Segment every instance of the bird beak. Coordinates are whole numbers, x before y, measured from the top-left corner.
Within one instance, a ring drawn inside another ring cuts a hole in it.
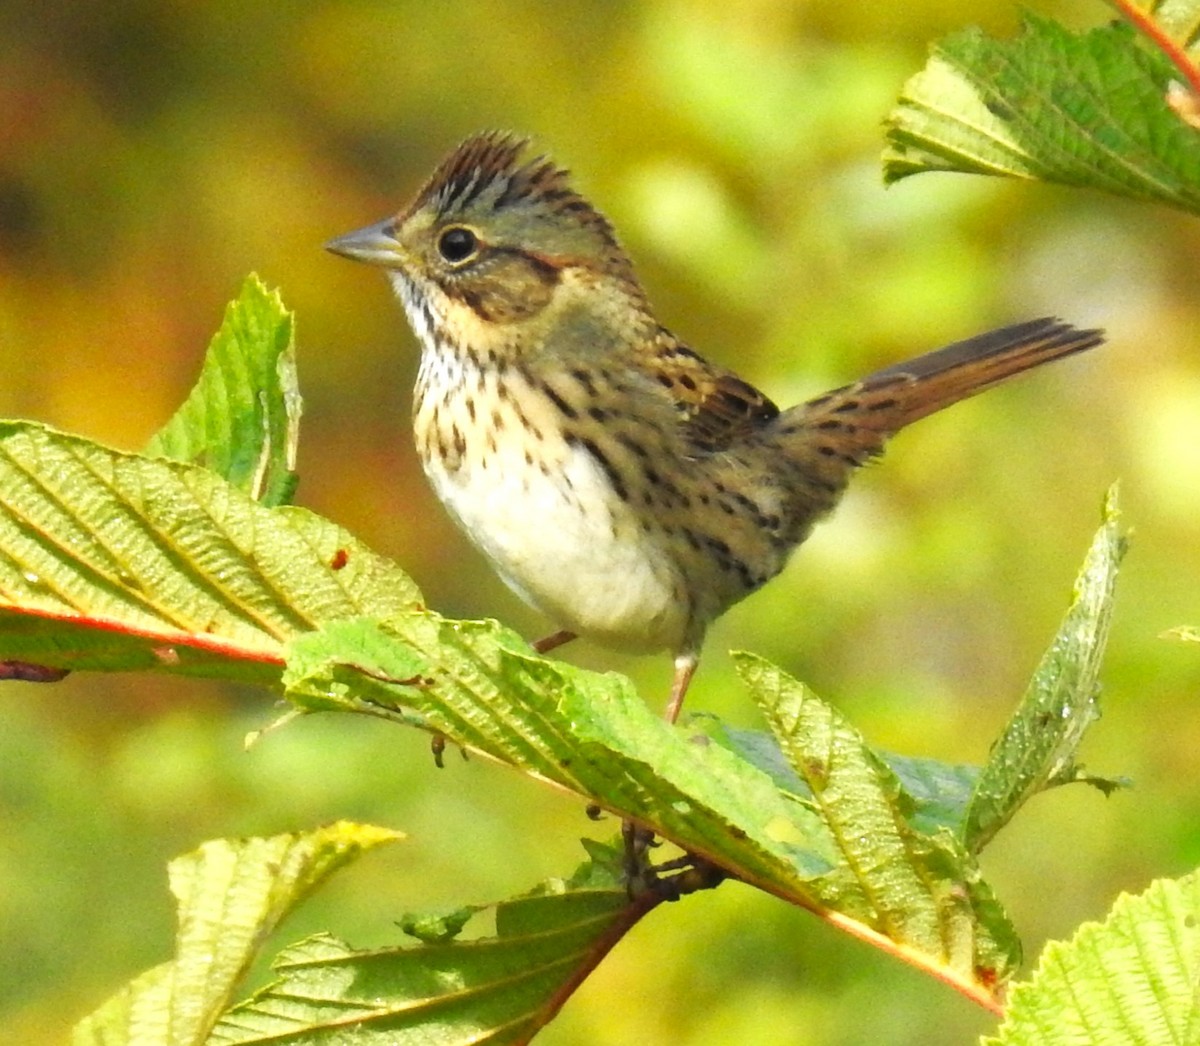
[[[400,267],[400,245],[395,236],[395,224],[391,218],[335,238],[324,245],[327,250],[350,259],[388,268]]]

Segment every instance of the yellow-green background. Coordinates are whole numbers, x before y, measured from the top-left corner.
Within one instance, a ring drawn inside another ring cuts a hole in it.
[[[715,627],[690,705],[759,726],[724,653],[737,646],[766,653],[840,705],[878,746],[955,761],[981,761],[1057,622],[1108,484],[1118,477],[1134,543],[1120,583],[1100,721],[1084,749],[1090,769],[1132,776],[1137,788],[1107,800],[1083,787],[1040,798],[989,848],[983,864],[1033,954],[1157,875],[1178,875],[1200,863],[1200,649],[1157,638],[1167,627],[1200,622],[1200,230],[1195,219],[1090,193],[962,176],[922,176],[885,192],[878,176],[883,116],[933,39],[973,22],[1005,35],[1018,23],[1008,2],[865,4],[771,0],[611,3],[576,0],[55,4],[11,0],[0,9],[0,415],[35,417],[122,447],[139,447],[186,393],[224,306],[248,271],[258,271],[298,313],[300,370],[306,401],[299,498],[396,558],[445,614],[500,617],[533,636],[546,624],[516,603],[449,523],[422,480],[406,429],[415,347],[380,275],[322,252],[323,241],[392,211],[461,136],[491,126],[526,131],[575,171],[581,188],[614,220],[668,326],[787,403],[988,325],[1048,313],[1110,329],[1109,346],[959,407],[904,434],[778,580]],[[578,803],[479,760],[432,769],[424,736],[353,717],[307,718],[243,751],[242,737],[275,714],[268,694],[165,678],[77,676],[58,686],[0,688],[0,1036],[8,1043],[50,1043],[132,974],[168,956],[172,925],[163,864],[209,836],[287,831],[346,816],[375,820],[412,836],[340,876],[282,937],[326,927],[363,946],[392,941],[404,910],[497,899],[572,868],[591,826]],[[936,1044],[970,1042],[993,1021],[954,993],[781,903],[733,884],[659,911],[616,950],[543,1038],[546,1043]],[[665,696],[667,659],[630,660],[581,646],[564,657],[631,672],[655,705]],[[1103,4],[1039,2],[1038,9],[1084,28],[1111,17]]]

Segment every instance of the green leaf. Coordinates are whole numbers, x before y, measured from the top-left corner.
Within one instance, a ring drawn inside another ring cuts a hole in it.
[[[280,661],[290,658],[285,683],[302,706],[352,708],[428,726],[451,739],[586,796],[783,897],[816,908],[837,906],[840,887],[816,888],[837,857],[825,825],[811,809],[778,790],[767,776],[718,746],[695,744],[652,714],[623,677],[591,673],[536,657],[520,637],[493,624],[450,622],[418,608],[418,594],[401,574],[335,527],[299,509],[266,509],[201,467],[123,454],[34,425],[14,423],[0,427],[0,655],[51,665],[108,669],[147,667],[214,674],[278,685]],[[349,617],[364,612],[386,615],[386,624]]]
[[[995,41],[974,28],[935,45],[926,68],[906,82],[899,103],[889,116],[883,174],[889,183],[922,171],[954,171],[1028,178],[1101,189],[1110,193],[1163,203],[1200,213],[1200,136],[1169,107],[1164,96],[1176,71],[1164,54],[1141,47],[1131,26],[1118,24],[1076,35],[1049,20],[1027,13],[1021,35],[1010,41]]]
[[[952,833],[941,828],[925,835],[904,821],[920,811],[887,768],[840,719],[835,734],[854,755],[828,767],[827,793],[843,799],[833,804],[806,802],[793,788],[781,792],[772,777],[702,734],[674,730],[646,708],[622,676],[593,673],[536,657],[518,636],[493,623],[448,622],[427,611],[380,620],[340,620],[291,642],[285,682],[289,696],[303,707],[345,708],[421,722],[448,739],[586,797],[624,818],[631,819],[731,874],[815,912],[847,930],[930,970],[986,1004],[1016,965],[1018,946],[1007,919]],[[773,668],[744,657],[748,681],[762,701]],[[836,715],[808,695],[813,717]],[[797,741],[791,733],[785,750],[792,757]],[[809,765],[799,775],[811,786]]]
[[[227,1014],[208,1041],[214,1046],[246,1046],[265,1043],[329,1043],[353,1041],[358,1046],[390,1046],[396,1042],[513,1044],[526,1042],[549,1021],[586,975],[654,904],[631,902],[614,866],[586,865],[571,881],[553,880],[529,894],[494,906],[496,932],[493,936],[432,941],[416,946],[358,952],[330,935],[318,935],[285,950],[273,965],[278,979]]]
[[[286,640],[325,621],[354,614],[386,614],[417,604],[421,595],[403,573],[333,524],[299,508],[266,508],[204,468],[120,452],[30,422],[0,422],[0,657],[56,668],[115,670],[156,668],[278,683]]]
[[[876,755],[886,764],[899,780],[913,807],[907,816],[913,827],[928,834],[944,826],[959,834],[973,790],[979,775],[979,767],[877,751]],[[701,729],[704,735],[723,745],[768,775],[781,790],[806,798],[813,796],[807,784],[791,765],[778,740],[769,733],[733,727],[710,715],[696,713],[688,722],[689,727]]]
[[[597,802],[743,880],[816,912],[840,927],[894,951],[986,1003],[1012,968],[1017,946],[1002,912],[948,830],[963,774],[951,768],[942,797],[925,781],[920,796],[905,792],[892,770],[810,694],[801,703],[822,727],[812,737],[837,740],[840,759],[826,768],[837,788],[807,795],[717,743],[670,728],[648,709],[627,680],[541,659],[514,633],[489,622],[454,622],[422,609],[410,581],[333,525],[299,509],[263,507],[201,467],[123,454],[33,424],[0,424],[0,656],[64,668],[157,668],[282,684],[299,707],[352,709],[418,725]],[[793,730],[781,733],[787,764],[813,790],[814,763]],[[917,781],[931,768],[901,769]]]
[[[278,292],[270,292],[253,274],[245,282],[238,298],[229,304],[221,327],[210,343],[199,380],[177,413],[148,443],[145,454],[204,465],[267,506],[289,502],[296,486],[295,461],[301,403],[296,374],[293,315],[284,308]]]
[[[624,817],[639,821],[687,849],[734,870],[740,876],[788,896],[806,896],[805,883],[829,869],[832,854],[823,825],[811,811],[777,790],[767,776],[717,745],[696,744],[651,712],[622,675],[595,673],[538,657],[519,636],[493,622],[448,621],[431,612],[413,612],[381,621],[366,619],[338,621],[291,642],[285,681],[288,696],[305,708],[344,708],[419,721],[451,741],[577,793]]]
[[[928,834],[945,827],[957,836],[961,835],[970,801],[978,782],[980,767],[963,764],[950,764],[932,759],[903,756],[892,753],[879,753],[914,803],[914,809],[908,818],[914,828]]]
[[[982,1046],[1126,1046],[1170,1046],[1200,1042],[1200,873],[1194,872],[1178,880],[1158,880],[1139,896],[1121,895],[1103,923],[1086,923],[1069,942],[1052,942],[1046,948],[1030,981],[1014,987],[1005,1021],[995,1037],[982,1040]]]
[[[831,706],[818,700],[807,688],[761,658],[739,653],[736,666],[761,707],[791,766],[810,788],[813,804],[832,833],[839,861],[815,889],[838,914],[849,916],[892,942],[901,954],[918,953],[967,980],[993,986],[1009,978],[1020,961],[1019,940],[971,858],[949,830],[938,829],[929,834],[916,830],[910,821],[915,805],[887,764],[868,748],[860,734]]]
[[[1015,714],[991,752],[977,784],[969,808],[963,838],[972,852],[978,852],[1030,797],[1049,787],[1087,778],[1076,763],[1076,753],[1087,729],[1099,715],[1099,671],[1109,631],[1117,571],[1126,546],[1118,525],[1117,489],[1114,485],[1105,499],[1102,525],[1095,536],[1076,581],[1074,599],[1054,639],[1044,655]]]
[[[215,840],[170,863],[170,884],[177,901],[179,927],[174,958],[134,980],[75,1028],[74,1044],[157,1043],[179,1046],[203,1043],[230,1002],[233,993],[262,944],[286,914],[328,876],[368,850],[401,837],[396,833],[375,827],[344,822],[311,832],[242,840]]]

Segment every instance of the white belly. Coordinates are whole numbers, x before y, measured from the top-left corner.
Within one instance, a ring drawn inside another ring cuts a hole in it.
[[[584,448],[559,442],[555,450],[558,463],[548,476],[526,463],[524,445],[501,446],[482,460],[471,452],[453,472],[434,456],[425,460],[426,473],[440,498],[468,535],[490,559],[502,577],[519,595],[561,627],[610,646],[641,651],[680,648],[686,626],[687,601],[683,585],[673,566],[649,544],[624,502],[616,501],[599,466]]]

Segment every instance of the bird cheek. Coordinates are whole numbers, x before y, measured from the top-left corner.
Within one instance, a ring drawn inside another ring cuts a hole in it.
[[[461,278],[449,291],[458,296],[483,322],[498,325],[505,325],[526,320],[541,313],[552,301],[558,281],[556,271],[547,266],[519,263],[493,266],[485,273],[476,278]]]

